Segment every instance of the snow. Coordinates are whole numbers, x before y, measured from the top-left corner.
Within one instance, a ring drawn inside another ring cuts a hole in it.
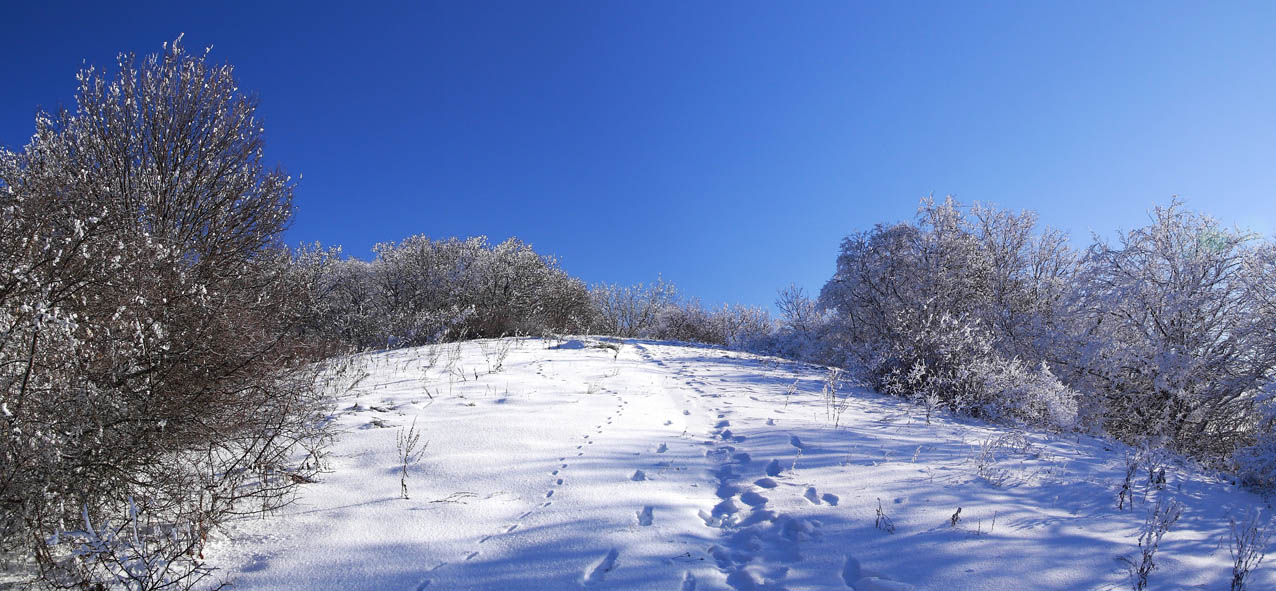
[[[1118,511],[1115,498],[1125,474],[1126,447],[1072,434],[1019,433],[971,420],[936,417],[927,425],[922,410],[887,396],[843,387],[850,400],[835,429],[822,395],[824,368],[708,348],[627,339],[618,352],[596,339],[581,337],[567,341],[515,340],[500,372],[485,374],[494,343],[447,346],[438,365],[423,373],[425,347],[363,356],[370,376],[337,403],[341,433],[331,450],[331,471],[314,484],[304,484],[297,501],[272,517],[238,520],[209,544],[204,556],[237,590],[632,589],[670,590],[783,589],[928,590],[1127,589],[1129,578],[1118,558],[1137,553],[1136,538],[1153,495],[1171,495],[1187,507],[1160,547],[1151,588],[1219,589],[1229,586],[1228,516],[1240,517],[1263,501],[1209,474],[1170,465],[1164,491],[1137,480],[1135,507]],[[428,443],[423,459],[408,470],[408,499],[401,499],[396,435],[415,421]],[[1258,570],[1250,589],[1276,588],[1273,569]],[[879,506],[894,532],[877,527]],[[442,368],[457,350],[456,373]]]

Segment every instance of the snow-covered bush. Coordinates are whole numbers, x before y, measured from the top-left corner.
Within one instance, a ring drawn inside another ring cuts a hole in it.
[[[1016,214],[977,205],[967,210],[949,198],[941,204],[929,199],[922,201],[916,224],[880,225],[870,231],[852,235],[843,242],[835,275],[822,289],[819,305],[835,314],[821,342],[823,350],[845,352],[845,363],[863,374],[862,378],[885,392],[916,399],[931,408],[938,405],[977,416],[1067,427],[1076,421],[1076,399],[1045,364],[1058,327],[1058,308],[1068,289],[1075,261],[1059,233],[1034,231],[1035,217],[1029,213]]]
[[[1076,427],[1078,418],[1078,407],[1077,394],[1058,379],[1044,363],[1034,369],[1017,360],[1006,361],[999,360],[983,364],[976,370],[983,378],[979,401],[981,414],[992,418],[1028,425],[1044,425],[1066,430]]]
[[[240,93],[229,66],[217,66],[174,43],[138,64],[132,56],[121,56],[113,77],[90,67],[80,73],[76,109],[37,117],[35,136],[21,153],[0,149],[0,427],[0,552],[9,564],[37,564],[42,585],[95,589],[96,584],[178,588],[199,577],[198,555],[206,533],[229,515],[264,510],[283,501],[301,476],[292,454],[318,435],[312,376],[303,371],[310,352],[307,342],[297,338],[305,292],[278,240],[290,217],[293,184],[283,171],[266,169],[262,161],[262,131],[252,99]],[[107,531],[107,523],[139,526],[135,531]]]
[[[535,253],[530,246],[514,238],[492,246],[485,237],[438,240],[416,235],[397,243],[376,244],[372,262],[342,257],[339,250],[305,249],[297,263],[317,267],[320,272],[310,299],[316,302],[313,326],[328,338],[359,349],[408,346],[466,338],[500,337],[504,335],[582,332],[591,324],[594,315],[590,295],[583,282],[566,274],[553,258]]]
[[[1232,457],[1231,467],[1244,483],[1254,488],[1270,490],[1276,488],[1276,383],[1267,384],[1258,404],[1260,419],[1252,430],[1254,435],[1251,443],[1237,450]]]
[[[648,336],[660,339],[711,344],[740,349],[752,349],[765,341],[772,331],[772,325],[768,313],[760,309],[741,306],[725,306],[715,309],[707,309],[694,300],[664,306],[656,315],[655,323]]]
[[[758,347],[761,351],[783,357],[828,365],[840,365],[846,358],[846,354],[838,345],[833,328],[834,316],[820,307],[817,301],[806,295],[803,289],[792,285],[780,291],[775,303],[780,315],[770,335],[763,338]]]
[[[1076,337],[1059,348],[1058,355],[1073,371],[1061,375],[1103,402],[1105,430],[1123,439],[1164,438],[1182,452],[1209,459],[1224,458],[1251,438],[1258,419],[1254,410],[1260,391],[1276,371],[1276,317],[1271,306],[1276,287],[1267,248],[1256,248],[1254,236],[1220,227],[1212,218],[1186,211],[1177,203],[1154,210],[1151,224],[1128,232],[1114,245],[1100,240],[1090,247],[1079,278],[1072,310],[1079,323]]]
[[[658,316],[662,310],[678,301],[677,290],[673,284],[659,278],[654,283],[646,285],[622,286],[606,284],[597,285],[589,289],[594,311],[594,323],[590,330],[598,333],[631,338],[651,335],[655,330]]]
[[[883,391],[979,416],[1016,422],[1101,430],[1131,443],[1155,439],[1200,459],[1219,461],[1243,447],[1235,459],[1249,481],[1272,480],[1269,441],[1272,422],[1259,413],[1260,394],[1276,377],[1276,245],[1239,231],[1222,228],[1209,217],[1185,211],[1179,203],[1153,211],[1151,224],[1124,234],[1115,245],[1097,238],[1081,257],[1070,251],[1065,236],[1050,230],[1036,231],[1034,215],[925,199],[915,222],[879,226],[844,239],[834,275],[821,291],[818,305],[831,315],[814,349],[794,348],[810,358],[846,365]],[[801,324],[814,316],[799,297],[790,296],[787,305]],[[810,329],[784,326],[779,334],[809,334]]]

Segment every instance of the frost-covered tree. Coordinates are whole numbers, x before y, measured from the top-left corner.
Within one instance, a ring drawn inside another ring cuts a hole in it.
[[[723,306],[716,309],[704,308],[696,299],[664,306],[656,315],[655,322],[648,336],[660,339],[702,343],[749,350],[757,348],[774,330],[768,313],[761,309],[742,306]]]
[[[650,336],[656,325],[657,318],[663,309],[678,302],[677,290],[673,284],[659,277],[654,283],[645,285],[621,286],[606,284],[595,285],[590,291],[595,315],[593,330],[600,333],[625,337]]]
[[[22,151],[0,150],[0,423],[0,549],[10,561],[37,565],[42,584],[87,589],[98,583],[143,588],[184,587],[199,577],[198,556],[206,533],[226,516],[271,507],[293,488],[291,452],[313,429],[310,381],[296,369],[307,352],[295,337],[300,290],[292,280],[289,257],[278,242],[290,217],[293,185],[284,171],[267,169],[262,158],[262,131],[253,100],[240,93],[229,65],[217,65],[175,42],[140,62],[123,54],[113,76],[90,67],[80,72],[75,109],[37,117],[35,134]]]
[[[835,365],[846,359],[844,352],[839,351],[833,328],[833,315],[820,307],[817,301],[806,294],[805,290],[795,285],[791,285],[779,291],[775,306],[780,315],[763,351],[786,357],[815,362],[827,365]]]
[[[1154,209],[1151,224],[1125,233],[1115,245],[1098,239],[1088,251],[1077,288],[1073,313],[1082,321],[1080,336],[1060,354],[1073,368],[1074,381],[1103,399],[1107,431],[1126,438],[1161,437],[1186,452],[1221,458],[1245,441],[1255,425],[1254,405],[1276,368],[1276,354],[1271,303],[1276,289],[1266,261],[1271,247],[1261,249],[1252,235],[1224,228],[1211,218],[1184,210],[1179,203]]]
[[[994,375],[1025,372],[1024,367],[1040,367],[1056,321],[1056,307],[1068,288],[1074,260],[1058,233],[1035,231],[1035,216],[1026,212],[1017,214],[976,205],[968,210],[950,198],[941,203],[926,198],[919,208],[916,223],[886,224],[844,239],[834,276],[821,291],[819,304],[835,314],[825,346],[838,352],[844,364],[862,373],[867,382],[894,394],[943,404],[951,409],[997,417],[1023,405],[1001,398],[1013,392],[995,385]],[[1062,396],[1057,402],[1066,409],[1075,406],[1068,393],[1052,386],[1039,393],[1047,398]],[[1037,421],[1057,415],[1050,412],[1037,412],[1023,418]],[[1037,381],[1043,384],[1054,384],[1043,367]]]
[[[339,251],[312,248],[298,261],[322,269],[310,299],[319,302],[312,324],[325,339],[357,348],[412,346],[444,340],[585,331],[594,317],[589,292],[583,282],[564,273],[556,259],[536,253],[531,246],[514,238],[492,246],[485,237],[437,240],[424,236],[413,236],[398,242],[376,244],[372,262],[342,257]]]

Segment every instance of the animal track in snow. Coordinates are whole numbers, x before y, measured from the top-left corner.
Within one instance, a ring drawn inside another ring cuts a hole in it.
[[[765,472],[767,475],[772,477],[777,476],[782,472],[778,459],[774,459],[769,463],[768,463],[765,469]]]
[[[846,586],[857,591],[912,591],[916,588],[911,585],[889,579],[879,574],[864,570],[857,559],[847,554],[841,574],[841,578]]]
[[[586,571],[582,579],[582,583],[586,585],[599,583],[602,582],[606,574],[616,568],[619,551],[613,548],[601,559],[589,567]]]
[[[637,520],[640,526],[650,526],[653,522],[653,506],[645,506],[641,511],[637,512]]]
[[[803,495],[805,499],[813,504],[818,505],[822,504],[816,490],[814,487],[808,487]]]
[[[744,493],[740,496],[740,500],[751,507],[757,508],[762,506],[769,502],[767,498],[755,492],[750,491]]]

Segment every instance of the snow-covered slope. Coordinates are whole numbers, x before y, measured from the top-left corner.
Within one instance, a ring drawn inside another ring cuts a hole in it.
[[[341,434],[331,451],[331,471],[318,483],[305,485],[297,502],[272,518],[238,521],[204,553],[238,589],[286,590],[549,589],[927,589],[931,591],[1130,588],[1122,557],[1135,556],[1137,534],[1154,496],[1175,497],[1187,507],[1156,556],[1150,589],[1227,589],[1231,579],[1227,516],[1242,516],[1262,501],[1213,478],[1170,464],[1164,491],[1136,476],[1134,509],[1115,507],[1126,468],[1126,448],[1080,436],[1014,432],[974,421],[937,417],[927,424],[920,410],[897,399],[851,390],[839,418],[821,394],[824,369],[713,349],[626,340],[618,353],[589,338],[562,342],[514,340],[501,372],[487,373],[500,341],[446,346],[428,372],[429,349],[411,349],[361,357],[371,375],[339,402]],[[429,446],[408,477],[409,500],[401,498],[396,436],[415,422]],[[1257,572],[1250,589],[1276,589],[1276,568]]]

